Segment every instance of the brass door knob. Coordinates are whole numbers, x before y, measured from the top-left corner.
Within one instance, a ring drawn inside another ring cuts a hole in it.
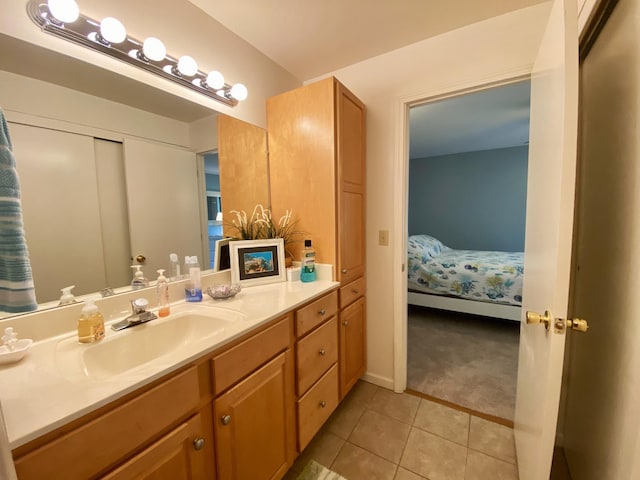
[[[230,424],[231,420],[231,416],[229,415],[225,415],[221,417],[221,422],[223,425],[227,425]]]
[[[569,319],[565,320],[566,326],[566,327],[576,331],[584,332],[586,333],[589,327],[587,321],[583,319],[577,318],[572,318],[574,319]]]
[[[320,350],[319,353],[322,357],[323,356],[327,353],[326,352],[324,348]]]
[[[535,312],[527,311],[526,314],[526,324],[544,324],[546,329],[548,330],[553,319],[551,312],[547,310],[543,315],[539,314]]]
[[[135,257],[136,262],[142,264],[146,261],[146,257],[145,256],[140,254]]]
[[[324,401],[320,401],[319,405],[320,405],[321,408],[325,408],[326,406],[326,402]]]
[[[567,328],[577,331],[583,332],[587,332],[589,327],[587,321],[583,319],[577,318],[570,319],[554,318],[550,311],[547,310],[543,315],[529,311],[526,312],[526,320],[527,324],[544,324],[548,331],[553,323],[554,333],[563,334]]]

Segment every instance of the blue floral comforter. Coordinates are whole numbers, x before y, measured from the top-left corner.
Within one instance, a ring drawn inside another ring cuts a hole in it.
[[[466,299],[521,306],[522,300],[523,262],[524,256],[523,252],[506,252],[455,250],[445,246],[438,240],[427,235],[415,235],[408,238],[408,273],[409,289],[429,293],[454,296]]]

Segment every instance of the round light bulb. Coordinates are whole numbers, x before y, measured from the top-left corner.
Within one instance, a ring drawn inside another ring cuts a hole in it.
[[[50,12],[58,21],[65,23],[71,23],[78,19],[79,15],[79,8],[77,4],[74,0],[48,0],[47,4]]]
[[[196,61],[191,57],[186,55],[179,58],[177,66],[178,71],[182,74],[188,76],[194,76],[198,71],[198,67]]]
[[[109,42],[117,44],[123,42],[126,38],[126,30],[124,26],[120,21],[113,17],[107,17],[102,20],[100,27],[100,33],[103,38]]]
[[[166,55],[166,48],[161,40],[154,37],[148,37],[143,44],[143,54],[149,59],[155,61],[160,61],[164,59]]]
[[[232,86],[232,87],[230,91],[231,96],[236,99],[240,101],[242,101],[246,99],[248,95],[248,91],[246,87],[242,84],[241,83],[237,83]]]
[[[207,74],[206,81],[207,86],[215,90],[222,88],[224,85],[224,77],[220,72],[216,71],[212,71]]]

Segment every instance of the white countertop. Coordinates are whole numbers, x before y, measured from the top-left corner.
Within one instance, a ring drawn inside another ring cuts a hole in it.
[[[82,374],[82,367],[73,373],[61,363],[61,351],[77,351],[92,346],[75,343],[76,332],[72,331],[57,336],[36,341],[22,360],[14,364],[0,366],[0,399],[5,419],[8,438],[12,450],[153,381],[208,353],[281,315],[306,303],[312,299],[336,288],[340,284],[330,281],[317,281],[309,283],[293,281],[244,288],[235,298],[224,300],[212,300],[205,294],[202,303],[175,302],[172,306],[172,315],[151,322],[180,321],[177,317],[180,311],[195,309],[201,314],[208,309],[213,313],[217,307],[243,313],[247,318],[230,322],[215,334],[195,342],[111,378],[96,379]],[[105,342],[117,335],[144,335],[145,324],[118,332],[111,330],[107,322]]]

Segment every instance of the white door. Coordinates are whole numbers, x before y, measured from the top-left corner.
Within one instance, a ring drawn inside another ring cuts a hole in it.
[[[156,269],[169,270],[169,253],[177,253],[183,262],[185,255],[197,255],[201,266],[208,260],[204,255],[202,238],[200,197],[205,196],[198,193],[201,189],[198,178],[197,157],[195,153],[176,147],[131,139],[124,139],[125,172],[126,185],[129,208],[129,226],[131,246],[132,264],[137,264],[136,257],[144,255],[145,259],[141,264],[143,272],[150,281],[157,277]]]
[[[104,254],[94,153],[94,141],[93,137],[15,123],[10,123],[10,130],[21,186],[21,196],[24,225],[38,303],[58,300],[63,287],[75,285],[74,294],[81,295],[96,292],[108,285],[103,258]]]
[[[523,317],[526,311],[542,313],[549,309],[555,318],[567,318],[573,225],[577,132],[578,86],[577,12],[575,0],[556,0],[553,4],[548,25],[532,72],[529,161],[525,249],[525,279],[523,289]],[[520,480],[547,480],[549,476],[556,429],[564,354],[565,335],[547,331],[543,325],[528,325],[523,322],[521,330],[517,394],[514,426]]]

